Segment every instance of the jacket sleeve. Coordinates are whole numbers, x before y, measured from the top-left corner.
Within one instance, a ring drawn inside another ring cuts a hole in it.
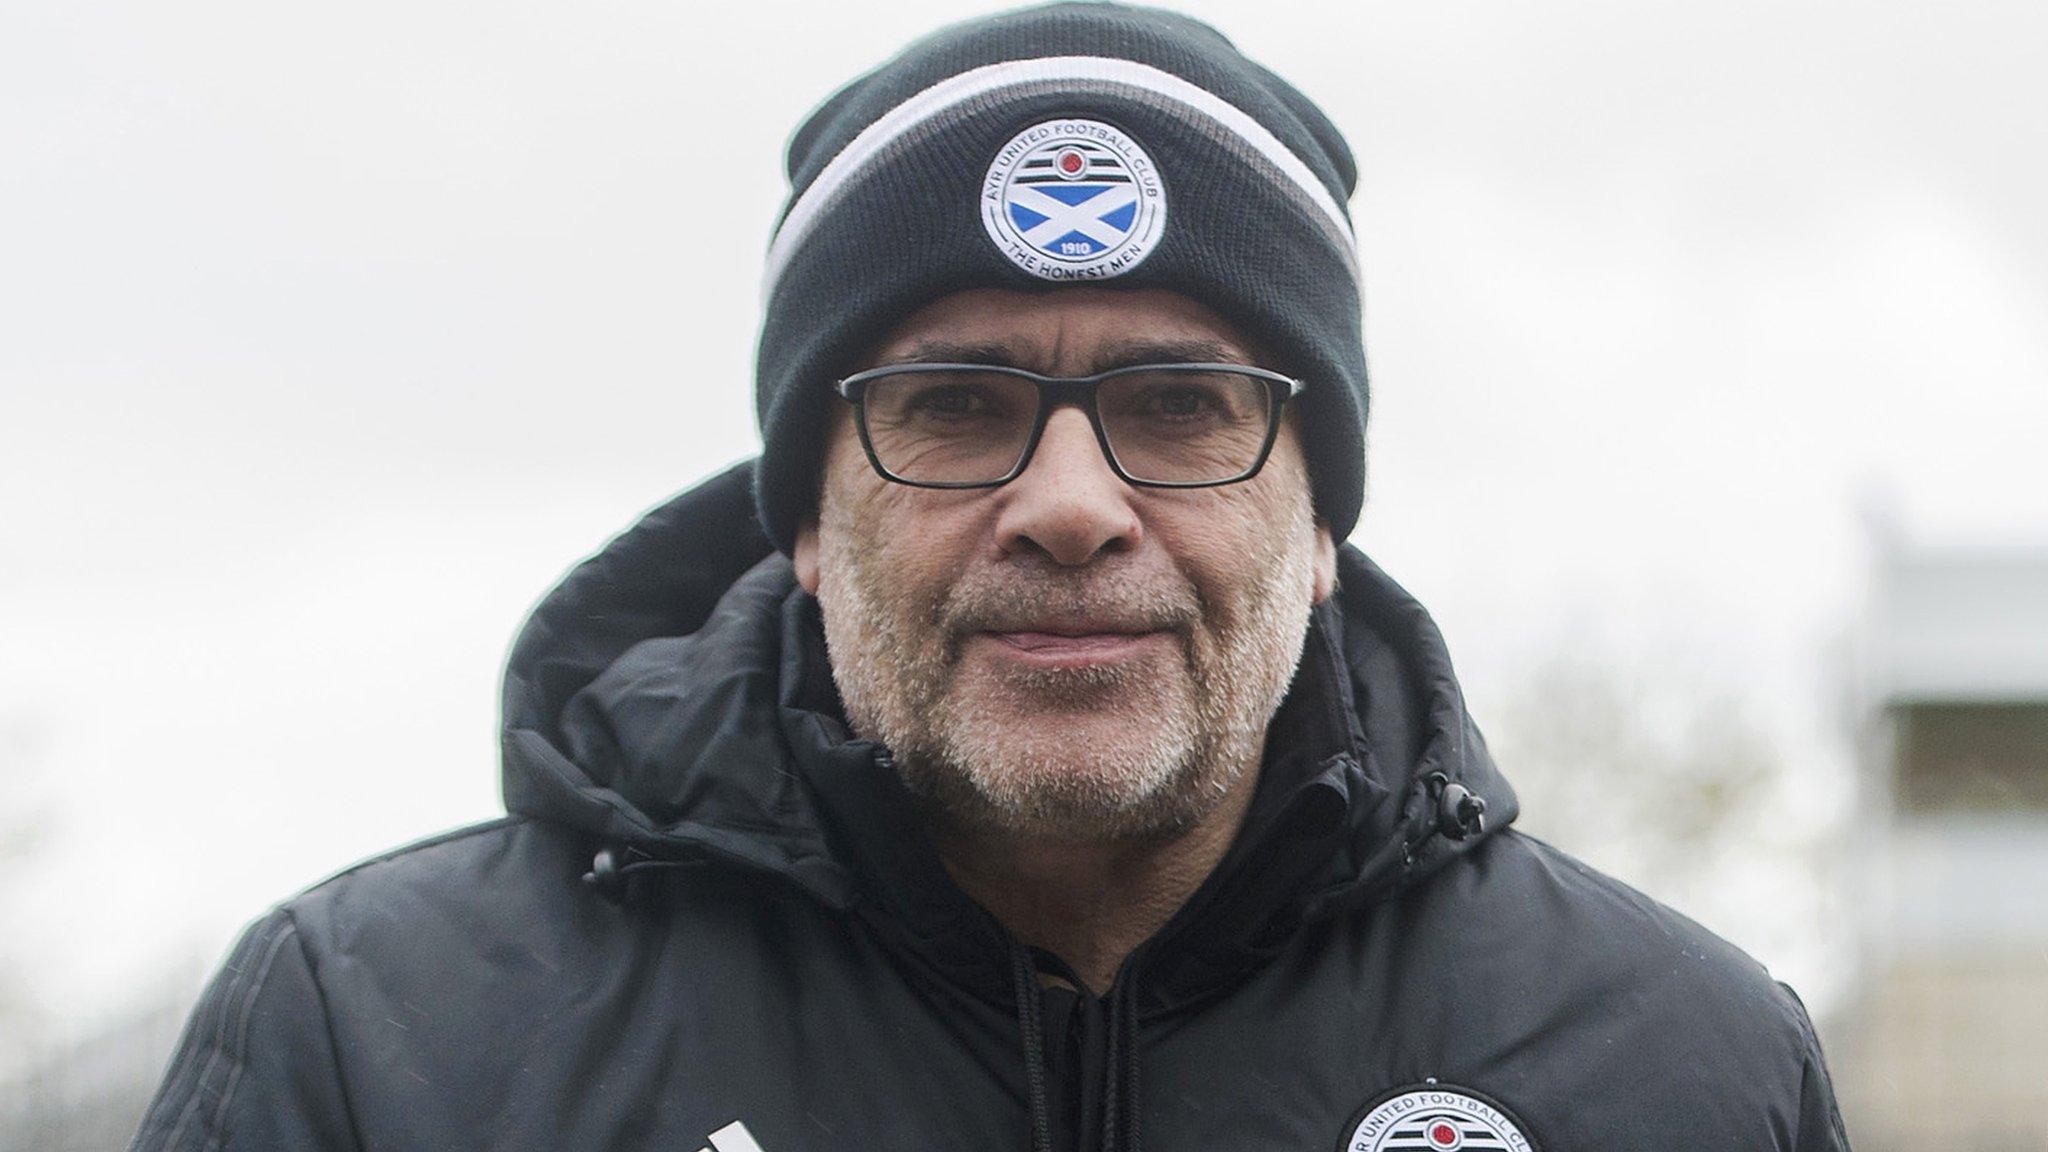
[[[1800,1088],[1797,1152],[1852,1152],[1818,1038],[1803,1003],[1791,987],[1781,982],[1780,986],[1794,1008],[1803,1036],[1805,1047]]]
[[[130,1152],[225,1152],[285,1148],[332,1152],[358,1148],[344,1095],[323,997],[289,909],[279,908],[247,929],[207,988],[188,1021],[162,1083],[144,1117]]]

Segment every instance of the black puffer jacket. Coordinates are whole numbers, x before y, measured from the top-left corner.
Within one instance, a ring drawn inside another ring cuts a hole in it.
[[[1039,984],[1057,959],[1020,947],[944,876],[880,747],[847,737],[825,662],[816,605],[758,536],[742,467],[677,498],[576,570],[533,616],[512,657],[505,697],[505,817],[368,861],[287,902],[248,930],[198,1008],[135,1146],[145,1149],[637,1149],[791,1152],[1002,1149],[1343,1150],[1540,1147],[1552,1151],[1847,1148],[1816,1042],[1800,1004],[1751,960],[1675,913],[1507,826],[1516,804],[1467,716],[1439,635],[1422,609],[1355,550],[1342,553],[1339,596],[1315,612],[1301,672],[1279,715],[1247,829],[1214,876],[1099,997]]]

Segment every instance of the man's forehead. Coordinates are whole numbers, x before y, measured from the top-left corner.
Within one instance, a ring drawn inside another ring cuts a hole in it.
[[[1074,288],[1034,293],[982,289],[948,296],[910,314],[876,345],[867,364],[930,362],[999,364],[1053,372],[1090,372],[1139,363],[1186,362],[1260,363],[1256,348],[1224,318],[1189,298],[1168,292]]]

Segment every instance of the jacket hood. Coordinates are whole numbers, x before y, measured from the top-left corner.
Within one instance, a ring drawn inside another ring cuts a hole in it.
[[[757,526],[749,460],[662,504],[571,572],[536,608],[511,651],[503,695],[503,792],[510,812],[581,831],[612,852],[597,873],[689,861],[745,868],[781,878],[834,908],[849,908],[905,875],[931,882],[937,865],[905,857],[905,797],[888,795],[893,772],[872,772],[878,747],[851,738],[840,720],[811,600]],[[1314,612],[1301,670],[1274,724],[1258,794],[1240,842],[1184,915],[1237,922],[1237,936],[1260,935],[1275,907],[1306,918],[1364,902],[1438,867],[1513,818],[1517,802],[1468,716],[1440,634],[1424,609],[1356,549],[1340,550],[1339,592]],[[890,835],[862,833],[880,823]]]

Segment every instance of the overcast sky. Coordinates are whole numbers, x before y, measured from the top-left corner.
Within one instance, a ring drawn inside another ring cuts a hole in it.
[[[40,833],[37,852],[0,881],[0,958],[62,1019],[83,1026],[221,951],[234,927],[290,891],[390,843],[496,813],[495,712],[499,661],[525,609],[566,566],[671,491],[754,449],[749,378],[761,256],[781,197],[780,149],[791,127],[841,80],[973,4],[376,2],[342,5],[68,0],[0,6],[0,762],[5,821]],[[1841,783],[1828,652],[1854,619],[1867,555],[1856,508],[1884,492],[1917,535],[1988,540],[2048,538],[2048,6],[2037,1],[1345,3],[1187,4],[1322,104],[1356,148],[1373,399],[1370,502],[1355,539],[1437,612],[1480,720],[1546,646],[1586,642],[1661,655],[1744,693],[1821,779]]]

